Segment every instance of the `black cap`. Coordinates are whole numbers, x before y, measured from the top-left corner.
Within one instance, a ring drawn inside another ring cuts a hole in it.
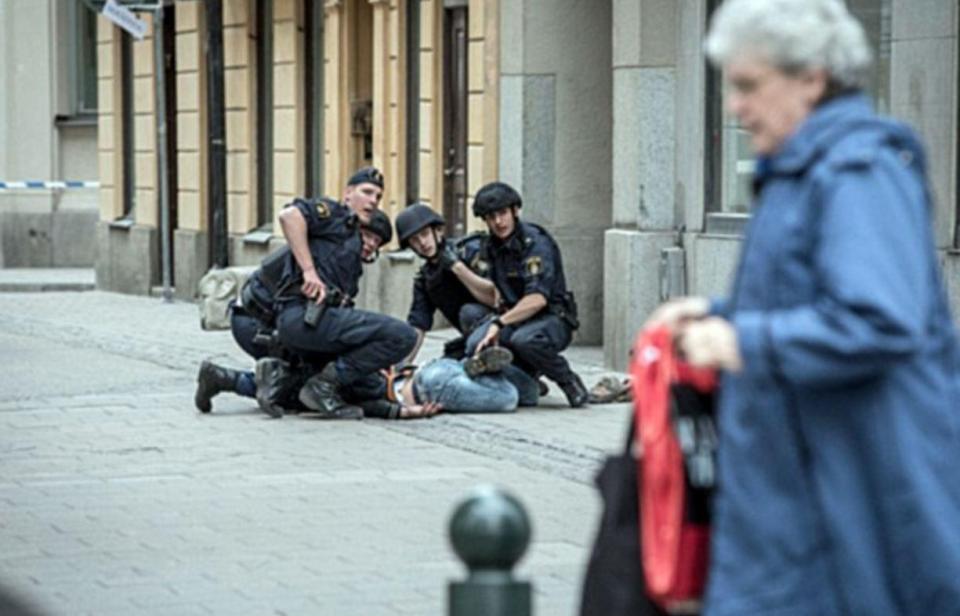
[[[388,244],[392,239],[393,235],[392,226],[388,217],[382,210],[375,210],[369,223],[360,225],[375,234],[381,239],[381,245]]]
[[[474,216],[481,218],[489,214],[505,208],[514,207],[522,208],[522,200],[518,192],[509,185],[503,182],[494,182],[484,185],[477,193],[473,205],[473,210]]]
[[[382,189],[384,188],[384,181],[383,174],[375,167],[364,167],[358,170],[352,175],[347,183],[348,186],[357,185],[363,183],[370,183],[375,185]]]
[[[401,248],[405,248],[410,237],[411,237],[427,226],[432,226],[437,225],[441,226],[445,224],[444,218],[427,205],[420,203],[414,203],[405,208],[397,217],[395,222],[399,243]]]

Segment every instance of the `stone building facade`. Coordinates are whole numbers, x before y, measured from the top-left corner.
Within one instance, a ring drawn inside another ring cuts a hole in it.
[[[167,8],[165,34],[168,116],[173,119],[169,152],[174,287],[179,297],[192,297],[198,278],[213,264],[254,264],[280,241],[275,213],[295,195],[339,194],[351,169],[370,162],[382,168],[387,178],[384,208],[392,216],[413,199],[424,201],[445,214],[451,233],[479,228],[469,211],[472,195],[486,182],[498,178],[514,184],[524,196],[523,217],[548,227],[561,244],[568,278],[582,308],[579,343],[603,344],[607,365],[623,368],[631,338],[646,314],[663,298],[684,293],[721,293],[726,287],[750,210],[746,194],[752,166],[740,128],[722,112],[722,80],[703,60],[701,43],[715,0],[217,0],[204,3],[182,0]],[[102,18],[98,30],[100,108],[98,138],[100,201],[98,286],[145,294],[161,280],[152,28],[145,42],[132,42]],[[960,309],[960,234],[958,230],[958,9],[955,0],[847,0],[865,24],[878,59],[870,87],[882,109],[915,125],[930,148],[938,241],[955,308]],[[405,314],[415,262],[410,252],[387,252],[365,276],[361,304],[397,315]],[[223,190],[217,188],[214,128],[224,125]],[[219,121],[209,95],[212,79],[222,79],[223,111]],[[216,66],[217,39],[222,39],[222,70]]]

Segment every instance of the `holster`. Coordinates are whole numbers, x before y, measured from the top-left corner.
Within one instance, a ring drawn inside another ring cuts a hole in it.
[[[573,293],[567,290],[561,297],[559,301],[551,302],[548,307],[549,313],[559,317],[574,331],[579,329],[580,323],[578,319],[578,308]]]

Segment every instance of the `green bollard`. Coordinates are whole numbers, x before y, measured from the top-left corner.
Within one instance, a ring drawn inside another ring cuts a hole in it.
[[[468,571],[467,580],[448,583],[448,616],[528,616],[532,614],[531,583],[514,580],[512,569],[524,553],[529,543],[531,532],[530,520],[522,504],[513,496],[492,486],[481,486],[474,489],[470,496],[457,507],[451,519],[449,529],[451,542],[458,557],[466,564]]]

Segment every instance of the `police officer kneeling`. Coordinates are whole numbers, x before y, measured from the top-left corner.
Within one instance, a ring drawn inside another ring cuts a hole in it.
[[[425,335],[433,326],[434,313],[438,310],[462,335],[468,335],[493,309],[481,303],[487,300],[494,287],[491,281],[483,277],[489,269],[482,255],[486,234],[474,234],[458,240],[444,238],[444,218],[424,204],[416,203],[408,206],[397,217],[395,224],[400,248],[409,247],[426,261],[419,270],[414,281],[413,298],[406,321],[417,330],[417,344],[405,363],[413,363]],[[465,353],[465,340],[462,336],[448,342],[444,348],[444,355],[459,360]]]
[[[588,393],[579,376],[572,371],[567,361],[560,353],[570,344],[573,331],[579,327],[576,305],[572,293],[567,290],[559,248],[548,232],[538,225],[521,221],[518,215],[523,202],[516,190],[503,182],[493,182],[482,187],[476,196],[473,206],[474,215],[483,219],[490,233],[486,251],[492,280],[499,295],[502,313],[471,334],[466,345],[469,355],[491,345],[500,344],[512,350],[516,365],[533,376],[541,373],[558,384],[572,407],[581,407],[587,402]],[[496,295],[490,292],[485,303],[492,304]]]
[[[322,353],[297,354],[283,347],[277,334],[275,308],[277,296],[287,291],[280,287],[284,267],[289,256],[289,246],[276,251],[264,259],[260,268],[252,274],[243,288],[242,301],[230,306],[230,321],[233,338],[246,353],[257,360],[257,372],[234,370],[207,360],[203,361],[198,373],[195,403],[200,412],[209,413],[212,409],[212,398],[222,392],[231,392],[244,397],[256,398],[261,409],[274,417],[282,416],[285,410],[302,410],[306,408],[298,401],[298,394],[306,379],[318,372],[334,358]],[[375,261],[379,247],[392,241],[392,230],[389,218],[377,209],[367,224],[359,224],[362,243],[361,258],[366,264]],[[343,304],[342,296],[337,303],[332,293],[324,301]]]

